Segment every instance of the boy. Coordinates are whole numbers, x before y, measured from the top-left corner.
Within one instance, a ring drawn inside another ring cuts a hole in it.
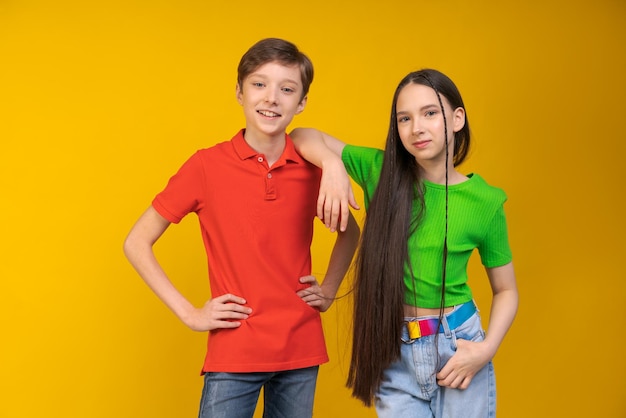
[[[319,312],[328,309],[348,268],[358,241],[359,229],[352,217],[345,232],[338,233],[325,279],[320,286],[311,274],[310,248],[321,172],[299,156],[285,131],[294,116],[304,110],[313,73],[311,61],[290,42],[273,38],[260,41],[245,53],[238,66],[237,99],[243,108],[247,126],[230,140],[197,152],[183,165],[132,228],[124,244],[125,254],[138,273],[161,300],[192,330],[209,332],[206,358],[203,366],[204,386],[200,408],[200,417],[252,417],[261,387],[264,391],[264,417],[311,417],[318,365],[328,361]],[[177,223],[191,211],[198,215],[209,268],[212,298],[201,308],[194,307],[172,284],[154,256],[152,246],[172,222]]]

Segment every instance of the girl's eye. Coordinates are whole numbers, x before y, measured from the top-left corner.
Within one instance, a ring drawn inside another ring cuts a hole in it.
[[[398,123],[400,123],[405,122],[409,120],[409,117],[407,116],[403,116],[399,118],[398,119]]]
[[[433,110],[429,111],[427,111],[425,115],[428,117],[431,117],[436,115],[437,113],[437,111]]]

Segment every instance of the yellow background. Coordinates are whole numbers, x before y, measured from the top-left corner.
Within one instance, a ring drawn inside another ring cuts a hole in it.
[[[625,309],[623,169],[626,55],[626,4],[623,0],[498,2],[494,1],[257,1],[161,0],[57,1],[0,0],[0,250],[0,417],[196,417],[202,381],[199,375],[206,337],[185,328],[150,292],[123,257],[121,246],[127,231],[174,171],[195,150],[230,138],[243,124],[243,115],[235,99],[236,64],[247,48],[262,37],[275,36],[292,40],[311,57],[317,69],[307,108],[291,126],[316,126],[352,143],[382,147],[387,128],[391,97],[398,81],[410,71],[425,67],[439,68],[456,82],[464,97],[474,136],[472,152],[462,171],[477,172],[508,193],[507,211],[521,298],[519,315],[495,359],[498,382],[498,409],[500,417],[626,417],[624,339]],[[348,363],[348,300],[343,298],[324,317],[331,362],[321,367],[314,414],[318,417],[374,417],[343,389]],[[205,260],[195,217],[171,228],[156,247],[164,266],[181,290],[199,305],[208,297]],[[471,265],[475,294],[486,317],[490,300],[486,277],[475,258]],[[315,272],[322,276],[333,236],[320,227],[314,244]]]

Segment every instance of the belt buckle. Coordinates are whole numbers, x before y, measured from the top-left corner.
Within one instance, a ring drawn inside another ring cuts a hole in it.
[[[421,338],[421,330],[418,321],[411,321],[407,323],[407,327],[410,339],[417,339]]]

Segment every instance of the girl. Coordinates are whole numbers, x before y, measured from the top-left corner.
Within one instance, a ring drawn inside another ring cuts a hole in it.
[[[492,360],[516,314],[518,295],[503,206],[506,199],[504,192],[489,185],[477,174],[464,175],[455,168],[465,160],[470,144],[469,124],[460,92],[450,79],[438,71],[426,69],[408,74],[400,83],[394,95],[385,151],[348,145],[314,129],[296,129],[292,135],[297,149],[303,156],[324,169],[324,181],[321,188],[318,213],[332,229],[339,218],[347,219],[347,202],[355,206],[346,172],[363,188],[367,213],[356,265],[353,347],[347,384],[354,396],[369,406],[374,402],[379,417],[495,417],[495,384]],[[483,331],[480,318],[467,282],[467,264],[474,248],[478,250],[493,292],[488,334]]]

